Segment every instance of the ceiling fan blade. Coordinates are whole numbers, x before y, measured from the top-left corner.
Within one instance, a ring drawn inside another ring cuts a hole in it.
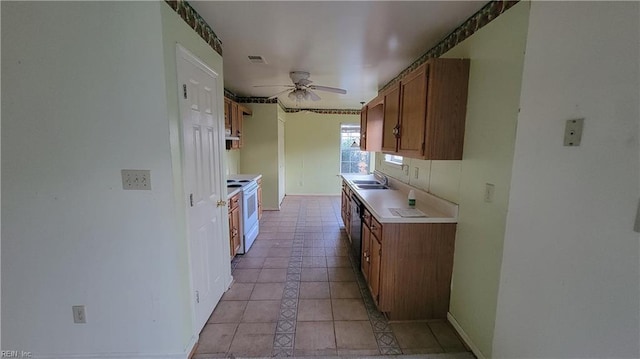
[[[276,98],[281,95],[285,93],[291,91],[288,89],[285,90],[280,92],[272,96],[268,97],[268,99],[271,99]]]
[[[295,84],[303,86],[307,86],[311,84],[313,81],[306,79],[301,79]]]
[[[251,87],[257,88],[262,87],[288,87],[292,88],[296,86],[292,85],[255,85]]]
[[[329,87],[325,86],[311,85],[309,87],[310,89],[323,91],[341,94],[346,94],[347,92],[346,90],[338,88]]]
[[[309,93],[310,97],[310,98],[312,101],[316,101],[321,100],[320,96],[319,96],[315,93],[311,91],[308,90],[307,92]]]

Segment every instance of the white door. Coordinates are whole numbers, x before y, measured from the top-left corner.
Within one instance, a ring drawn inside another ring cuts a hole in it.
[[[226,188],[222,188],[221,156],[224,150],[222,135],[223,120],[220,116],[219,105],[221,101],[218,85],[218,75],[183,48],[178,46],[177,55],[178,79],[181,117],[183,133],[183,174],[187,217],[189,252],[195,331],[200,332],[225,290],[225,278],[229,270],[229,244],[224,234],[223,215],[227,209],[226,205],[219,206],[218,202],[226,198]]]
[[[286,173],[285,168],[285,123],[280,118],[278,121],[278,187],[279,205],[281,204],[285,196],[285,177]]]

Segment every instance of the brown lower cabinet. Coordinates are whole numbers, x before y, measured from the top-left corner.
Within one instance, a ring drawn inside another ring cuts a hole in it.
[[[230,251],[230,255],[232,259],[235,256],[240,248],[241,242],[241,235],[240,223],[241,219],[240,202],[240,198],[241,194],[239,193],[230,198],[228,203],[229,215],[229,229]]]
[[[361,269],[377,308],[391,320],[411,320],[444,319],[448,313],[456,223],[388,223],[380,224],[365,208],[363,217]]]

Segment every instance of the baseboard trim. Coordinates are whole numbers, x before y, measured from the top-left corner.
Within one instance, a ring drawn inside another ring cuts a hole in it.
[[[476,345],[473,342],[468,335],[460,325],[452,314],[449,311],[447,314],[447,319],[457,332],[465,343],[471,350],[475,356],[479,359],[486,359],[486,358]]]
[[[189,359],[193,352],[198,341],[198,335],[193,335],[189,340],[184,352],[180,353],[157,354],[149,353],[148,354],[142,353],[119,353],[73,354],[42,354],[40,353],[34,354],[34,357],[46,359]]]
[[[299,196],[307,196],[316,197],[314,196],[320,197],[333,196],[331,197],[340,196],[340,193],[319,194],[317,193],[293,193],[291,194],[287,194],[286,196],[294,197]]]
[[[131,353],[113,353],[91,354],[39,354],[41,353],[34,354],[34,358],[55,359],[186,359],[189,354],[187,351],[182,353],[168,354],[153,354]]]
[[[195,352],[199,339],[199,334],[194,334],[190,339],[189,343],[185,349],[186,359],[191,359]]]

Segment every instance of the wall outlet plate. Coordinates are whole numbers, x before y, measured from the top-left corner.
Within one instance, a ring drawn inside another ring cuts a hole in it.
[[[583,128],[584,120],[583,118],[579,119],[575,119],[567,120],[565,125],[564,142],[564,146],[578,146],[580,145]]]
[[[121,170],[123,190],[151,190],[150,174],[150,170]]]

